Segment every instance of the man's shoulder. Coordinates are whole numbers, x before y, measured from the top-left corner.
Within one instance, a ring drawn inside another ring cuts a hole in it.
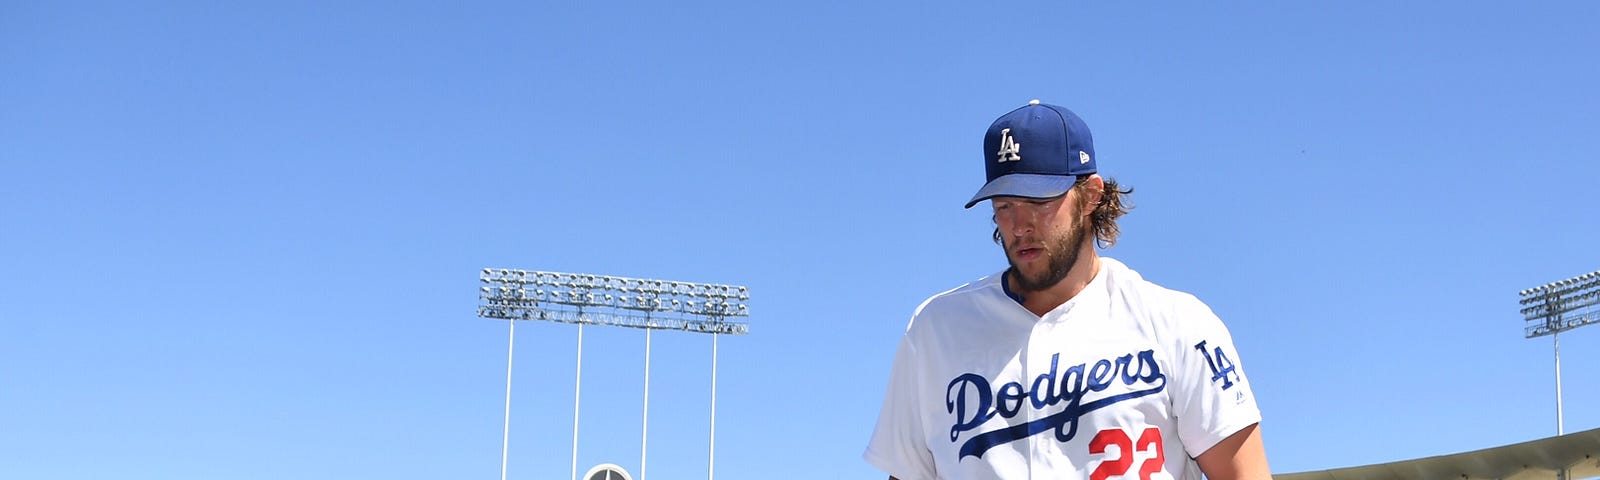
[[[1121,300],[1139,309],[1152,313],[1162,313],[1187,310],[1195,308],[1208,308],[1196,296],[1190,293],[1166,287],[1146,279],[1140,274],[1118,260],[1106,257],[1101,257],[1108,276],[1108,287],[1113,291],[1113,297]]]
[[[963,321],[994,318],[997,313],[1006,311],[1004,302],[1015,302],[1005,295],[999,280],[1001,273],[996,273],[930,296],[917,307],[908,326],[908,330],[929,328],[933,325],[946,325],[952,321]]]
[[[921,316],[924,312],[935,311],[969,304],[975,301],[980,302],[990,300],[996,297],[1005,298],[999,280],[1002,272],[982,277],[973,281],[933,295],[926,299],[917,309],[916,314]]]

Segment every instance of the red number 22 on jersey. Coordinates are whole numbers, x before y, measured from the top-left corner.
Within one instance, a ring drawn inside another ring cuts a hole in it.
[[[1104,454],[1110,445],[1118,446],[1118,458],[1104,460],[1091,474],[1090,480],[1105,480],[1110,477],[1126,475],[1134,460],[1135,445],[1127,432],[1121,429],[1108,429],[1099,431],[1091,441],[1089,447],[1089,454]],[[1149,480],[1152,474],[1161,471],[1165,462],[1162,438],[1158,428],[1150,427],[1143,430],[1137,443],[1137,451],[1144,452],[1153,451],[1155,455],[1142,463],[1139,470],[1139,480]]]

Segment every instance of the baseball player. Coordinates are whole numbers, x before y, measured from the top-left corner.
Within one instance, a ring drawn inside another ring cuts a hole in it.
[[[1271,479],[1258,426],[1260,413],[1229,333],[1218,317],[1195,296],[1157,286],[1117,260],[1097,255],[1095,246],[1110,247],[1118,237],[1117,218],[1129,211],[1122,197],[1132,191],[1100,176],[1090,133],[1084,122],[1068,109],[1035,101],[1000,117],[988,128],[983,144],[987,182],[965,206],[989,200],[997,227],[994,234],[1010,265],[1006,270],[929,298],[915,312],[899,344],[880,416],[863,457],[895,479],[1184,479]]]

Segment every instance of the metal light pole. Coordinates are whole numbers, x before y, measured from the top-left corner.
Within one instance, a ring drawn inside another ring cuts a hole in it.
[[[1549,335],[1553,337],[1556,381],[1556,415],[1558,436],[1564,434],[1562,403],[1559,340],[1559,333],[1595,323],[1600,323],[1600,312],[1595,312],[1595,307],[1600,304],[1600,270],[1567,279],[1520,291],[1522,309],[1519,311],[1524,315],[1526,339]]]
[[[506,480],[507,472],[507,457],[509,441],[509,420],[511,400],[512,370],[512,359],[514,352],[514,344],[515,322],[508,322],[510,326],[508,345],[507,380],[505,406],[502,457],[501,480]]]
[[[716,382],[717,348],[717,336],[714,332],[712,335],[712,365],[711,388],[710,413],[710,425],[709,430],[710,434],[708,466],[708,480],[714,480],[715,437],[715,412],[716,406],[715,402]]]
[[[645,329],[646,337],[645,350],[643,406],[641,428],[641,459],[639,468],[640,476],[640,480],[644,480],[646,473],[646,460],[648,429],[649,385],[651,342],[652,329]]]
[[[748,324],[726,321],[730,318],[748,317],[748,290],[742,286],[567,273],[486,268],[481,273],[480,304],[477,311],[479,317],[512,320],[511,339],[508,354],[505,426],[502,449],[502,480],[505,480],[508,451],[512,353],[514,349],[514,328],[516,320],[544,320],[578,325],[577,365],[574,397],[572,467],[573,480],[577,480],[578,411],[580,406],[582,353],[582,329],[584,325],[605,325],[646,329],[643,425],[641,429],[640,480],[644,480],[648,424],[650,336],[652,330],[674,330],[713,334],[710,452],[708,462],[708,479],[714,479],[716,343],[717,334],[747,335]]]

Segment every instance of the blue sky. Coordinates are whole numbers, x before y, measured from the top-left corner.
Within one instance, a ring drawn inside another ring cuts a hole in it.
[[[1003,268],[986,207],[960,208],[982,182],[981,131],[996,117],[1035,98],[1072,108],[1092,127],[1102,172],[1136,188],[1120,244],[1106,252],[1163,285],[1197,294],[1230,325],[1265,415],[1263,429],[1273,470],[1286,473],[1452,453],[1547,437],[1555,432],[1551,339],[1524,340],[1516,291],[1600,268],[1595,185],[1600,176],[1599,5],[1593,2],[1399,4],[1381,2],[1100,6],[1081,2],[651,3],[5,2],[0,2],[0,472],[31,479],[497,478],[500,462],[507,324],[474,316],[479,268],[506,267],[749,285],[751,335],[718,340],[717,478],[881,478],[859,458],[877,413],[894,347],[912,309],[925,297]],[[518,328],[510,460],[511,478],[568,478],[576,332],[571,325],[525,324]],[[664,332],[653,337],[648,478],[705,476],[710,337]],[[635,330],[586,328],[578,469],[612,461],[638,474],[643,332]],[[1600,427],[1600,328],[1562,335],[1567,432]]]

